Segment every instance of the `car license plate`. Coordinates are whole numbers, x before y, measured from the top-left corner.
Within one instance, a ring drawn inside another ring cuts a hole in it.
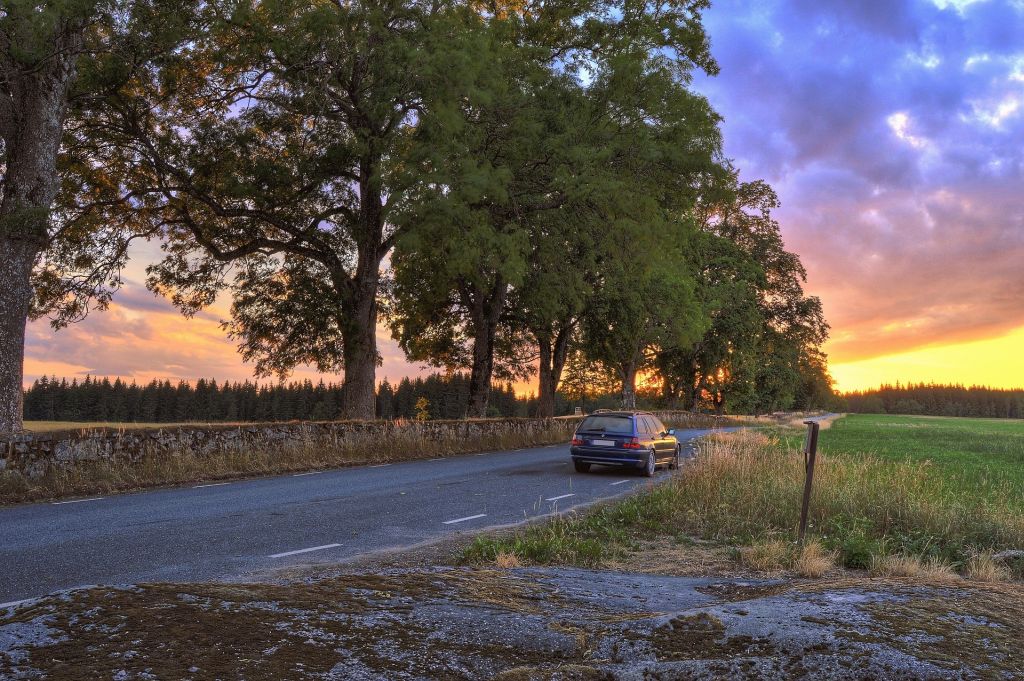
[[[590,444],[597,446],[614,446],[616,441],[610,440],[598,439],[600,440],[592,440]]]

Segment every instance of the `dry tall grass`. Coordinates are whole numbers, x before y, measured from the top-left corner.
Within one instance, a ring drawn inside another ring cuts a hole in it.
[[[954,581],[960,579],[952,565],[938,558],[933,557],[926,559],[910,555],[881,555],[874,558],[870,571],[873,576],[907,578],[932,582],[939,581]]]
[[[425,437],[414,429],[393,428],[385,434],[352,432],[343,438],[315,437],[266,443],[258,447],[248,447],[201,454],[183,449],[170,453],[146,452],[135,461],[125,459],[83,461],[70,468],[51,467],[39,480],[30,480],[15,470],[0,471],[0,503],[14,503],[79,495],[101,494],[150,487],[380,463],[425,459],[484,451],[501,450],[566,442],[575,424],[569,421],[554,420],[548,428],[531,432],[482,433],[476,436]]]
[[[837,556],[836,552],[826,550],[823,544],[818,540],[812,540],[805,544],[794,559],[791,566],[792,570],[801,576],[813,578],[819,578],[827,574],[835,568]]]
[[[816,534],[839,541],[896,542],[896,549],[941,549],[941,543],[961,549],[969,547],[991,548],[1024,546],[1024,514],[1011,489],[994,488],[982,496],[958,487],[957,483],[925,463],[882,461],[869,456],[858,458],[819,454],[811,503],[810,527]],[[678,513],[689,528],[710,537],[760,537],[767,533],[791,532],[797,522],[804,478],[804,463],[802,453],[784,449],[778,441],[761,433],[748,431],[709,438],[702,445],[698,464],[687,469],[672,488]]]
[[[501,569],[507,569],[516,568],[521,566],[521,562],[516,554],[511,552],[502,552],[495,557],[495,566]]]
[[[739,550],[740,562],[751,569],[764,572],[776,572],[786,567],[791,562],[792,548],[789,543],[777,539],[756,542],[749,546],[743,547]]]
[[[925,463],[895,462],[868,457],[819,455],[811,503],[810,526],[813,540],[797,555],[794,545],[804,481],[804,456],[762,432],[746,431],[715,436],[703,441],[696,461],[682,470],[671,482],[579,516],[530,527],[507,538],[482,537],[467,550],[465,560],[489,562],[501,551],[513,551],[523,560],[541,563],[600,564],[627,549],[635,538],[671,536],[681,532],[744,547],[740,561],[751,567],[770,571],[786,568],[810,576],[825,574],[838,559],[847,567],[872,568],[887,572],[928,570],[941,577],[952,566],[982,574],[981,564],[967,568],[969,557],[980,552],[1024,547],[1024,508],[1009,488],[994,487],[982,493],[959,485],[948,474]],[[892,555],[917,557],[914,565],[877,561]]]
[[[970,557],[965,568],[965,576],[975,581],[990,582],[999,582],[1006,581],[1012,578],[1012,571],[993,556],[992,552],[983,552]]]

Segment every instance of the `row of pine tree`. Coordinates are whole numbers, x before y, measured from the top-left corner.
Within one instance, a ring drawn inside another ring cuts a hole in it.
[[[82,381],[43,376],[24,393],[24,417],[27,421],[113,422],[125,423],[220,422],[250,422],[335,419],[340,411],[341,384],[307,381],[265,385],[249,381],[219,383],[215,380],[200,379],[195,383],[154,380],[144,385],[117,379],[87,377]],[[386,419],[407,418],[449,419],[465,417],[469,399],[469,380],[466,374],[455,373],[450,375],[436,374],[417,379],[404,378],[394,385],[384,379],[377,390],[377,417]],[[517,397],[509,383],[492,389],[489,406],[491,416],[529,416],[531,400]]]
[[[956,384],[898,384],[884,385],[877,389],[847,393],[843,396],[841,410],[858,413],[880,413],[961,417],[1002,418],[1024,418],[1024,389],[997,389],[980,386],[967,387]]]

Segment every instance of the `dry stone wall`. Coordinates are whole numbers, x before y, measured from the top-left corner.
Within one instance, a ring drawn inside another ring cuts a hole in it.
[[[222,425],[178,425],[161,428],[94,428],[35,433],[29,432],[0,440],[0,471],[16,471],[30,479],[38,479],[51,469],[68,469],[82,462],[108,461],[137,462],[146,457],[188,452],[201,457],[233,451],[259,449],[264,450],[296,445],[343,447],[347,444],[360,443],[365,446],[376,441],[387,443],[399,438],[451,443],[446,450],[457,454],[460,443],[465,443],[464,452],[481,443],[499,442],[504,438],[528,441],[540,441],[562,433],[568,440],[580,417],[550,419],[495,419],[406,422],[379,421],[367,422],[302,422]],[[666,412],[659,415],[668,424],[710,427],[719,422],[713,417],[695,416],[685,412]]]

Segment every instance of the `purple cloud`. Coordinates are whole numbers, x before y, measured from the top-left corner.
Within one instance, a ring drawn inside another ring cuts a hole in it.
[[[723,116],[726,150],[748,179],[765,178],[776,187],[784,204],[778,215],[789,246],[801,254],[810,271],[810,291],[822,295],[833,328],[832,359],[852,360],[920,346],[993,335],[1024,324],[1024,43],[1024,5],[1010,1],[857,3],[813,0],[777,0],[751,5],[734,0],[717,1],[706,17],[714,54],[722,66],[721,76],[696,82]]]

